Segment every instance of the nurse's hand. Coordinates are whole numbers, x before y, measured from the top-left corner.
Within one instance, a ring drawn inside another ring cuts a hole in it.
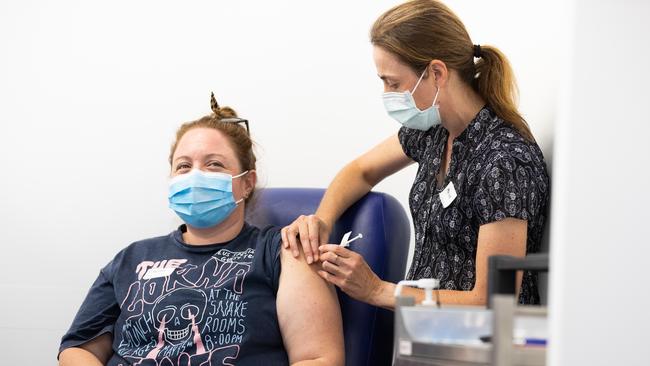
[[[318,271],[319,275],[329,282],[337,286],[352,298],[367,303],[375,305],[377,304],[378,297],[383,288],[383,281],[375,274],[361,255],[336,244],[327,244],[320,247],[322,266],[322,270]]]
[[[330,230],[328,225],[316,215],[301,215],[292,223],[281,230],[282,240],[284,248],[291,248],[292,256],[298,257],[300,253],[300,246],[302,246],[303,251],[309,264],[319,260],[319,246],[327,242],[329,238]],[[301,239],[298,242],[297,238]]]

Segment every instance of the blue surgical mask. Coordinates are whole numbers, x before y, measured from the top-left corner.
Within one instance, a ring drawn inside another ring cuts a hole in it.
[[[426,71],[425,69],[412,91],[398,92],[387,92],[383,93],[383,99],[384,105],[389,115],[403,125],[408,128],[426,131],[432,127],[441,123],[441,119],[438,106],[435,104],[438,96],[439,89],[437,89],[432,106],[422,111],[417,108],[415,101],[412,95],[419,85]]]
[[[169,206],[188,225],[199,228],[207,228],[217,225],[226,219],[243,199],[235,201],[232,191],[232,179],[245,175],[248,171],[235,176],[223,173],[211,172],[205,172],[195,169],[188,173],[177,176],[171,179],[169,185]]]

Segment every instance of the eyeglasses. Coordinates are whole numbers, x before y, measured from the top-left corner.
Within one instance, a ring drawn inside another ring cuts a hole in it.
[[[238,118],[234,117],[235,118],[224,118],[219,120],[220,122],[227,123],[233,123],[237,124],[244,123],[248,134],[250,137],[250,133],[248,121],[247,119]]]

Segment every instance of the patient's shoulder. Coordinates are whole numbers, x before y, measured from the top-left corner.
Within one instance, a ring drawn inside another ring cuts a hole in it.
[[[249,230],[249,235],[248,239],[252,248],[255,250],[255,258],[256,265],[263,269],[264,273],[270,281],[275,291],[277,291],[281,269],[280,255],[281,247],[281,236],[279,227],[270,225],[269,226],[259,227],[247,224],[247,230]]]

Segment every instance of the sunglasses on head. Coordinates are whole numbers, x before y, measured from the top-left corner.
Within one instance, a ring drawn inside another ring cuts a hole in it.
[[[238,124],[243,123],[249,136],[250,136],[250,133],[248,121],[247,119],[237,118],[238,117],[233,117],[231,118],[223,118],[219,120],[220,122],[227,123],[233,123]]]

